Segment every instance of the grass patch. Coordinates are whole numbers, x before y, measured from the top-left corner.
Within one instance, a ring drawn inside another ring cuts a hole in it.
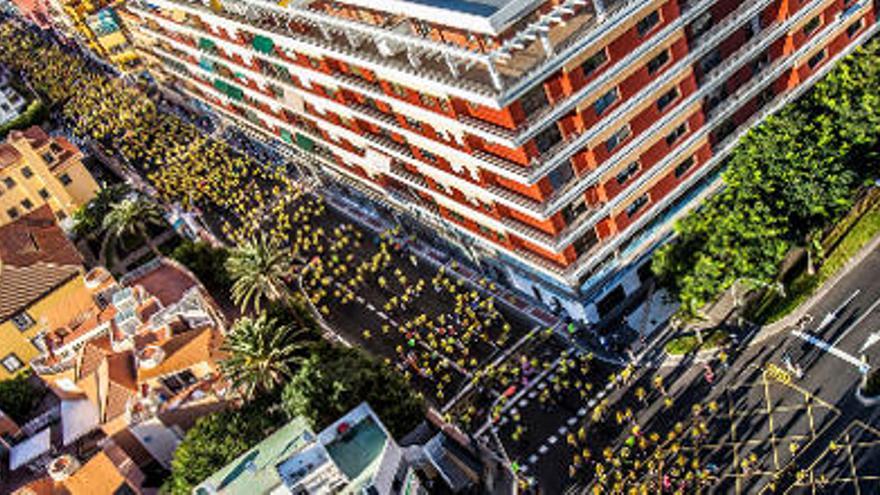
[[[767,293],[756,305],[752,317],[754,321],[764,324],[772,323],[779,320],[791,312],[804,302],[822,285],[837,272],[863,247],[880,232],[880,207],[874,207],[858,219],[853,226],[841,239],[815,274],[810,277],[805,270],[797,276],[786,289],[786,298],[781,298],[775,293]]]
[[[667,342],[665,346],[665,351],[671,355],[683,355],[688,354],[697,350],[707,350],[716,348],[726,343],[729,339],[729,335],[727,331],[720,329],[711,330],[703,332],[703,343],[701,347],[696,334],[690,333],[676,337]]]

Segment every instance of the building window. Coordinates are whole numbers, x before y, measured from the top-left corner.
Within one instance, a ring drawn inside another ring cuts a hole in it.
[[[555,191],[562,188],[570,181],[574,174],[570,163],[565,162],[549,174],[548,178]]]
[[[66,173],[64,173],[59,177],[59,181],[63,184],[61,185],[67,186],[71,184],[73,182],[70,176]]]
[[[7,210],[7,214],[10,219],[16,219],[19,215],[18,209],[16,207],[12,207]]]
[[[670,58],[669,51],[667,48],[660,53],[648,62],[647,67],[649,74],[654,74],[668,62]]]
[[[587,232],[573,244],[576,254],[579,256],[585,253],[598,242],[598,237],[594,229],[592,229]]]
[[[599,98],[594,104],[594,109],[597,116],[601,116],[607,109],[617,101],[618,97],[618,89],[615,87]]]
[[[637,31],[640,36],[644,36],[654,28],[659,23],[660,19],[659,11],[656,10],[640,20],[637,24]]]
[[[160,381],[165,387],[175,395],[186,388],[192,386],[198,381],[194,374],[188,369],[175,374],[161,378]]]
[[[679,164],[674,170],[674,174],[676,178],[680,178],[691,169],[695,162],[694,157],[690,156]]]
[[[420,148],[419,150],[421,154],[424,159],[433,163],[437,162],[437,157],[432,153],[426,150]]]
[[[590,76],[593,72],[604,64],[608,59],[607,52],[605,48],[604,48],[584,61],[581,66],[584,76],[586,77]]]
[[[640,211],[644,206],[648,204],[649,200],[649,194],[645,194],[640,197],[627,206],[625,212],[628,217],[632,217]]]
[[[28,211],[33,208],[33,204],[31,200],[26,198],[27,199],[22,200],[21,202],[21,206],[27,211]]]
[[[849,38],[851,38],[862,29],[864,22],[862,17],[855,22],[848,26],[846,31]]]
[[[565,220],[566,224],[570,224],[588,210],[587,205],[584,197],[579,195],[575,201],[563,209],[562,212],[563,219]]]
[[[452,210],[447,210],[450,217],[454,220],[458,222],[464,222],[464,218],[461,214],[456,211]]]
[[[703,58],[700,62],[700,66],[701,70],[704,74],[709,73],[713,69],[719,65],[723,59],[720,50],[716,48],[709,54]]]
[[[821,26],[822,22],[821,15],[817,15],[808,21],[804,26],[803,31],[804,35],[809,36],[812,34]]]
[[[539,84],[528,92],[521,98],[520,103],[523,111],[527,117],[541,110],[549,105],[549,101],[548,100],[542,84]]]
[[[657,103],[657,107],[660,112],[663,112],[667,106],[679,97],[679,93],[677,88],[672,88],[658,99]]]
[[[21,173],[24,178],[28,179],[32,177],[34,175],[30,167],[26,166],[22,168]]]
[[[671,146],[687,132],[687,123],[682,123],[671,132],[665,138],[667,145]]]
[[[55,214],[59,222],[62,221],[63,221],[67,218],[67,214],[63,211],[62,210],[58,210]]]
[[[605,144],[606,150],[610,153],[625,140],[629,137],[631,132],[629,124],[625,124],[624,126],[619,129],[606,140]]]
[[[35,322],[33,318],[26,312],[22,312],[16,314],[12,316],[11,320],[16,327],[20,331],[24,331],[34,326]]]
[[[693,38],[698,38],[705,33],[712,27],[713,23],[713,18],[711,12],[706,11],[695,20],[691,25],[691,30]]]
[[[631,163],[618,173],[616,177],[618,184],[623,185],[633,177],[640,169],[640,164],[638,161],[634,161]]]
[[[826,54],[826,50],[824,48],[818,52],[811,57],[808,61],[808,65],[811,70],[816,68],[824,59]]]
[[[3,180],[4,185],[7,189],[11,189],[15,187],[16,183],[14,179],[10,177],[5,177]]]
[[[422,105],[426,107],[432,108],[436,105],[435,99],[431,96],[424,94],[419,93],[419,98]]]
[[[393,82],[388,82],[393,94],[397,96],[402,98],[406,98],[408,94],[407,90],[401,85],[397,83]]]
[[[421,130],[421,122],[408,116],[404,116],[404,118],[408,126],[416,130]]]
[[[23,362],[13,353],[11,353],[2,360],[2,364],[5,369],[10,373],[14,373],[24,367]]]
[[[545,153],[562,140],[561,134],[557,125],[554,123],[535,137],[535,143],[540,153]]]

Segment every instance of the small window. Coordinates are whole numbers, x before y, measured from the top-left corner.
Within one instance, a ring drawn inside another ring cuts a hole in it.
[[[43,199],[45,200],[49,198],[49,193],[46,188],[41,188],[38,192],[39,196]]]
[[[682,123],[671,132],[665,138],[667,145],[671,145],[670,146],[680,139],[687,131],[687,123]]]
[[[194,374],[189,370],[187,369],[173,375],[167,376],[160,379],[161,383],[170,391],[175,395],[186,388],[193,385],[198,381]]]
[[[533,88],[521,98],[520,102],[522,109],[526,116],[530,116],[548,106],[549,104],[543,85],[540,84]]]
[[[618,89],[615,87],[599,98],[594,104],[594,109],[597,116],[601,116],[607,109],[617,101],[618,97]]]
[[[589,251],[599,240],[596,231],[593,229],[587,232],[573,244],[573,246],[577,255],[581,255]]]
[[[15,187],[16,183],[14,179],[10,177],[5,177],[3,180],[4,185],[7,189],[11,189]]]
[[[62,210],[58,210],[55,214],[58,221],[63,221],[67,218],[67,214],[63,211]]]
[[[822,49],[814,55],[808,60],[808,65],[811,70],[816,68],[824,59],[826,55],[826,50]]]
[[[421,154],[425,160],[432,162],[436,162],[437,161],[437,157],[432,153],[426,150],[422,149],[420,149]]]
[[[409,127],[410,127],[417,130],[421,130],[421,122],[408,116],[404,116],[404,118]]]
[[[401,98],[406,98],[408,94],[407,90],[401,85],[397,83],[393,82],[389,82],[389,85],[392,91],[392,93]]]
[[[695,20],[691,25],[691,30],[694,39],[698,38],[712,27],[713,23],[713,19],[712,15],[710,11],[706,11]]]
[[[24,367],[23,362],[13,353],[11,353],[2,360],[2,364],[5,369],[10,373],[14,373]]]
[[[34,319],[26,312],[22,312],[16,314],[12,316],[11,320],[16,327],[20,331],[24,331],[32,327],[35,323]]]
[[[864,24],[863,18],[860,19],[848,26],[846,31],[849,38],[851,38],[861,30]]]
[[[583,73],[585,77],[590,76],[593,72],[604,64],[608,59],[607,53],[605,48],[604,48],[584,61],[581,66]]]
[[[22,168],[21,173],[23,177],[27,179],[31,178],[34,174],[30,167],[26,166]]]
[[[59,177],[59,181],[63,184],[61,185],[67,186],[71,184],[73,182],[70,176],[66,173],[64,173]]]
[[[629,137],[631,132],[629,124],[626,124],[609,137],[605,142],[606,150],[610,153],[615,149],[625,140]]]
[[[634,161],[618,173],[616,177],[618,184],[623,185],[633,177],[640,169],[640,164],[638,161]]]
[[[19,212],[17,208],[16,207],[12,207],[7,210],[7,214],[9,218],[14,219],[18,218],[19,214]]]
[[[660,19],[659,11],[655,10],[639,21],[637,25],[637,31],[640,36],[644,36],[649,32],[659,23]]]
[[[41,155],[41,158],[48,164],[52,164],[55,160],[55,156],[54,154],[50,152],[46,152]]]
[[[432,108],[436,105],[436,101],[432,96],[420,93],[419,96],[420,101],[423,106]]]
[[[26,198],[27,199],[22,200],[21,202],[21,206],[27,211],[31,210],[33,208],[33,204],[31,200]]]
[[[671,89],[658,99],[657,103],[657,107],[660,112],[663,112],[668,105],[678,98],[679,94],[678,89],[674,87]]]
[[[674,174],[676,178],[680,178],[685,174],[691,169],[695,162],[694,157],[690,156],[679,164],[674,170]]]
[[[571,164],[568,162],[564,162],[548,175],[549,180],[555,191],[562,188],[570,181],[574,174]]]
[[[649,74],[654,74],[668,62],[670,58],[669,51],[670,50],[666,49],[653,58],[648,62],[647,67]]]
[[[535,137],[535,143],[540,153],[545,153],[562,140],[562,136],[557,125],[554,123]]]
[[[806,23],[803,30],[804,35],[809,36],[817,30],[820,26],[822,22],[821,16],[815,16]]]
[[[625,211],[628,217],[632,217],[641,210],[644,206],[648,204],[649,200],[649,195],[645,194],[634,201],[629,205],[627,207]]]

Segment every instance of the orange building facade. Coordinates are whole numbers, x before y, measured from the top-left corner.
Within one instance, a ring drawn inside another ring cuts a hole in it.
[[[850,0],[476,0],[424,1],[312,0],[278,3],[235,0],[135,0],[125,7],[137,44],[163,85],[208,105],[225,118],[285,143],[305,160],[407,211],[445,234],[518,289],[580,320],[597,321],[638,288],[647,270],[641,269],[652,247],[667,236],[673,221],[717,185],[719,168],[741,134],[814,83],[838,60],[876,31],[874,2]]]

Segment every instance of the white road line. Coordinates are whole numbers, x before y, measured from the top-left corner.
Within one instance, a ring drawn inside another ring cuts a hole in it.
[[[377,314],[380,318],[384,320],[388,320],[388,315],[381,311],[378,311]]]
[[[356,296],[356,299],[358,303],[363,304],[365,301],[365,299],[361,296]]]
[[[367,309],[369,309],[371,311],[375,311],[375,305],[374,307],[371,303],[367,303],[369,304],[366,304]]]
[[[849,325],[845,331],[831,344],[835,346],[838,345],[841,340],[845,337],[850,330],[856,327],[880,305],[880,298],[879,298],[873,302],[873,303],[862,315]]]
[[[866,373],[870,370],[870,366],[857,358],[839,349],[828,343],[809,334],[806,334],[799,331],[793,331],[792,334],[821,349],[857,367],[862,374]]]

